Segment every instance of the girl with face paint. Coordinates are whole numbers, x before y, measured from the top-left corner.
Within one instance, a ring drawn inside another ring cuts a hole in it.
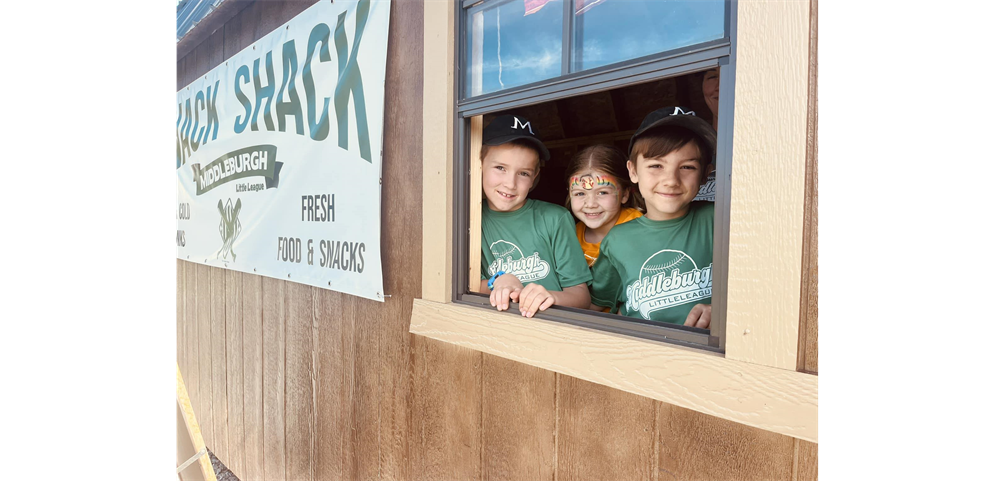
[[[633,188],[626,169],[626,156],[617,148],[606,145],[595,145],[583,149],[571,159],[566,168],[568,187],[568,197],[567,206],[579,221],[576,225],[576,232],[587,262],[589,266],[593,265],[599,255],[601,241],[615,225],[624,223],[643,215],[637,206],[642,204],[638,192]]]

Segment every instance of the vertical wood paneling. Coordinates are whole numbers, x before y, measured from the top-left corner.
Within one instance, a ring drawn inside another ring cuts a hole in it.
[[[659,481],[688,480],[786,480],[792,477],[795,439],[784,435],[761,430],[664,403],[659,403],[658,415],[659,447]]]
[[[353,391],[353,435],[351,441],[353,445],[353,463],[351,474],[356,479],[379,479],[380,441],[380,415],[379,410],[381,393],[378,369],[383,365],[380,356],[380,318],[375,314],[386,306],[371,300],[356,298],[355,303],[360,318],[356,320],[353,352],[354,360],[354,374],[351,387]]]
[[[228,269],[225,273],[225,329],[226,341],[225,345],[228,421],[228,442],[229,454],[224,463],[234,474],[244,476],[245,469],[244,465],[245,445],[243,404],[244,400],[243,384],[244,380],[243,370],[242,313],[243,308],[242,293],[242,273]]]
[[[245,47],[271,32],[291,18],[293,16],[285,17],[284,12],[291,3],[282,1],[277,2],[273,1],[256,1],[253,5],[256,9],[255,13],[251,18],[247,30],[251,32],[251,36]],[[315,2],[306,2],[309,5]],[[301,2],[294,2],[298,4]]]
[[[342,350],[342,377],[340,381],[340,394],[338,398],[341,405],[340,411],[341,419],[340,424],[344,432],[342,440],[343,445],[342,462],[343,477],[350,479],[358,479],[359,465],[357,450],[359,445],[358,439],[360,431],[372,428],[359,424],[359,418],[356,414],[357,404],[356,399],[357,395],[355,387],[356,383],[357,361],[356,351],[357,345],[357,324],[364,321],[361,317],[357,298],[336,293],[342,306],[341,336]]]
[[[411,464],[411,478],[415,480],[477,480],[481,479],[481,353],[419,336],[412,336],[411,365],[412,369]]]
[[[256,2],[252,3],[227,22],[225,28],[225,47],[226,58],[229,58],[248,46],[253,42],[260,37],[256,35],[258,29],[256,26],[261,22],[261,10],[263,7],[262,2]]]
[[[224,57],[224,49],[223,45],[224,35],[224,29],[220,28],[210,35],[202,44],[197,47],[186,57],[182,63],[182,69],[178,68],[177,75],[178,79],[177,86],[177,90],[184,88],[200,76],[204,75],[220,63]]]
[[[242,43],[242,17],[241,12],[227,21],[222,28],[224,29],[223,46],[223,57],[226,62],[235,54],[245,47]]]
[[[228,425],[227,374],[226,344],[227,340],[225,311],[226,305],[225,270],[221,268],[210,267],[211,331],[212,380],[213,396],[214,445],[210,449],[221,459],[229,460],[228,445],[229,436]]]
[[[263,423],[264,471],[263,479],[277,481],[286,479],[285,444],[285,326],[286,319],[285,294],[285,282],[264,276],[262,283],[263,291]]]
[[[316,357],[315,366],[315,402],[316,406],[315,435],[315,480],[349,479],[352,464],[351,439],[352,398],[351,381],[352,375],[353,321],[356,314],[353,303],[347,301],[348,296],[322,289],[315,289],[315,316],[313,326],[313,353]]]
[[[818,477],[818,444],[795,439],[796,453],[796,457],[794,473],[792,477],[792,481],[817,481]]]
[[[188,366],[186,366],[187,358],[185,354],[186,344],[185,300],[184,267],[185,263],[177,258],[176,263],[176,293],[177,297],[176,302],[176,361],[182,374]]]
[[[379,352],[376,363],[371,365],[379,374],[379,433],[378,478],[385,480],[410,480],[408,426],[410,387],[410,337],[408,330],[413,298],[421,295],[422,190],[417,179],[422,179],[422,162],[410,160],[422,150],[422,126],[420,114],[422,110],[422,77],[423,6],[421,2],[401,1],[392,3],[386,66],[385,120],[383,142],[383,172],[381,201],[384,206],[382,218],[383,231],[381,247],[384,267],[384,293],[391,296],[382,304],[371,310],[372,320],[377,329]]]
[[[312,287],[300,283],[284,282],[287,294],[286,343],[286,476],[287,480],[314,480],[314,446],[315,428],[314,424],[315,400],[313,394],[313,361],[312,324],[314,316],[314,303]]]
[[[186,74],[187,67],[186,66],[188,59],[190,55],[177,60],[177,84],[176,88],[178,92],[184,85],[181,83]]]
[[[184,329],[186,333],[185,358],[185,369],[182,373],[188,394],[191,400],[192,407],[196,412],[199,419],[202,415],[199,410],[200,391],[199,386],[199,374],[200,356],[198,347],[199,341],[199,329],[197,305],[197,265],[192,263],[184,262],[184,296],[185,300]]]
[[[553,372],[484,353],[482,359],[482,478],[490,480],[552,480],[555,466],[555,449],[554,438],[556,426],[556,376]]]
[[[560,374],[558,398],[557,480],[587,479],[610,480],[653,480],[653,474],[655,409],[653,400]]]
[[[263,335],[262,312],[263,308],[262,277],[245,273],[242,277],[242,332],[243,344],[242,355],[244,384],[243,389],[244,455],[244,472],[234,472],[244,481],[264,479],[263,392]]]
[[[295,16],[315,3],[318,0],[285,0],[281,1],[256,1],[252,7],[258,6],[258,9],[247,29],[252,32],[252,39],[242,47],[246,46],[271,32],[278,27],[290,20]],[[334,19],[329,19],[330,27],[334,28]]]
[[[318,2],[320,0],[283,0],[283,5],[281,8],[279,16],[282,19],[280,23],[285,23],[305,10],[312,5]],[[399,0],[403,2],[408,0]],[[264,36],[267,32],[263,32]]]
[[[191,398],[194,404],[195,413],[200,421],[202,433],[206,444],[213,451],[217,442],[214,433],[213,408],[213,374],[212,365],[213,361],[212,350],[211,308],[213,301],[211,294],[211,282],[210,267],[202,264],[196,264],[197,278],[197,314],[199,370],[199,387],[196,398]]]
[[[411,316],[411,294],[401,294],[404,290],[398,289],[381,309],[374,322],[378,324],[379,349],[378,362],[365,368],[377,370],[379,395],[378,416],[379,429],[378,444],[378,480],[410,480],[407,457],[409,448],[407,423],[410,391],[410,381],[407,361],[410,357],[410,336],[407,332],[407,324]],[[387,259],[399,259],[401,255],[398,248],[388,253]],[[412,256],[406,263],[417,262],[420,266],[420,257]],[[410,276],[406,278],[420,284],[420,276]],[[385,283],[385,288],[398,286],[400,282]],[[410,268],[399,272],[413,272]]]

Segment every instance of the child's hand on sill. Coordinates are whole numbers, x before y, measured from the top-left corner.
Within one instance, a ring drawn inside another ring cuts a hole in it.
[[[524,288],[523,284],[514,274],[506,273],[495,279],[490,295],[490,303],[499,311],[508,310],[511,300],[518,300],[518,295]]]
[[[512,300],[519,302],[519,309],[522,315],[529,318],[533,317],[538,311],[543,311],[555,304],[555,296],[539,283],[532,283],[521,290],[513,292],[511,296]]]
[[[696,304],[691,310],[684,324],[686,326],[708,329],[710,325],[711,313],[711,304]]]

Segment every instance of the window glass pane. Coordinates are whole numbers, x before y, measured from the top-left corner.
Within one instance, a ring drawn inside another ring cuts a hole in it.
[[[506,3],[480,10],[469,10],[465,19],[467,54],[464,70],[466,74],[464,96],[470,97],[559,76],[562,70],[562,46],[563,0],[512,0]],[[530,10],[526,14],[526,5]]]
[[[725,5],[723,0],[574,0],[574,23],[572,60],[571,71],[578,71],[722,38],[725,34],[724,29]]]

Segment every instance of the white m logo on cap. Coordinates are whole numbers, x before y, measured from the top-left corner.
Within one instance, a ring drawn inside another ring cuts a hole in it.
[[[517,129],[518,129],[520,125],[522,128],[526,128],[529,130],[530,134],[535,135],[531,128],[530,123],[531,122],[525,122],[524,124],[516,117],[514,117],[514,124],[513,124],[512,128]]]
[[[696,116],[696,115],[694,111],[689,111],[685,112],[679,107],[675,107],[673,113],[670,115],[691,115]]]

